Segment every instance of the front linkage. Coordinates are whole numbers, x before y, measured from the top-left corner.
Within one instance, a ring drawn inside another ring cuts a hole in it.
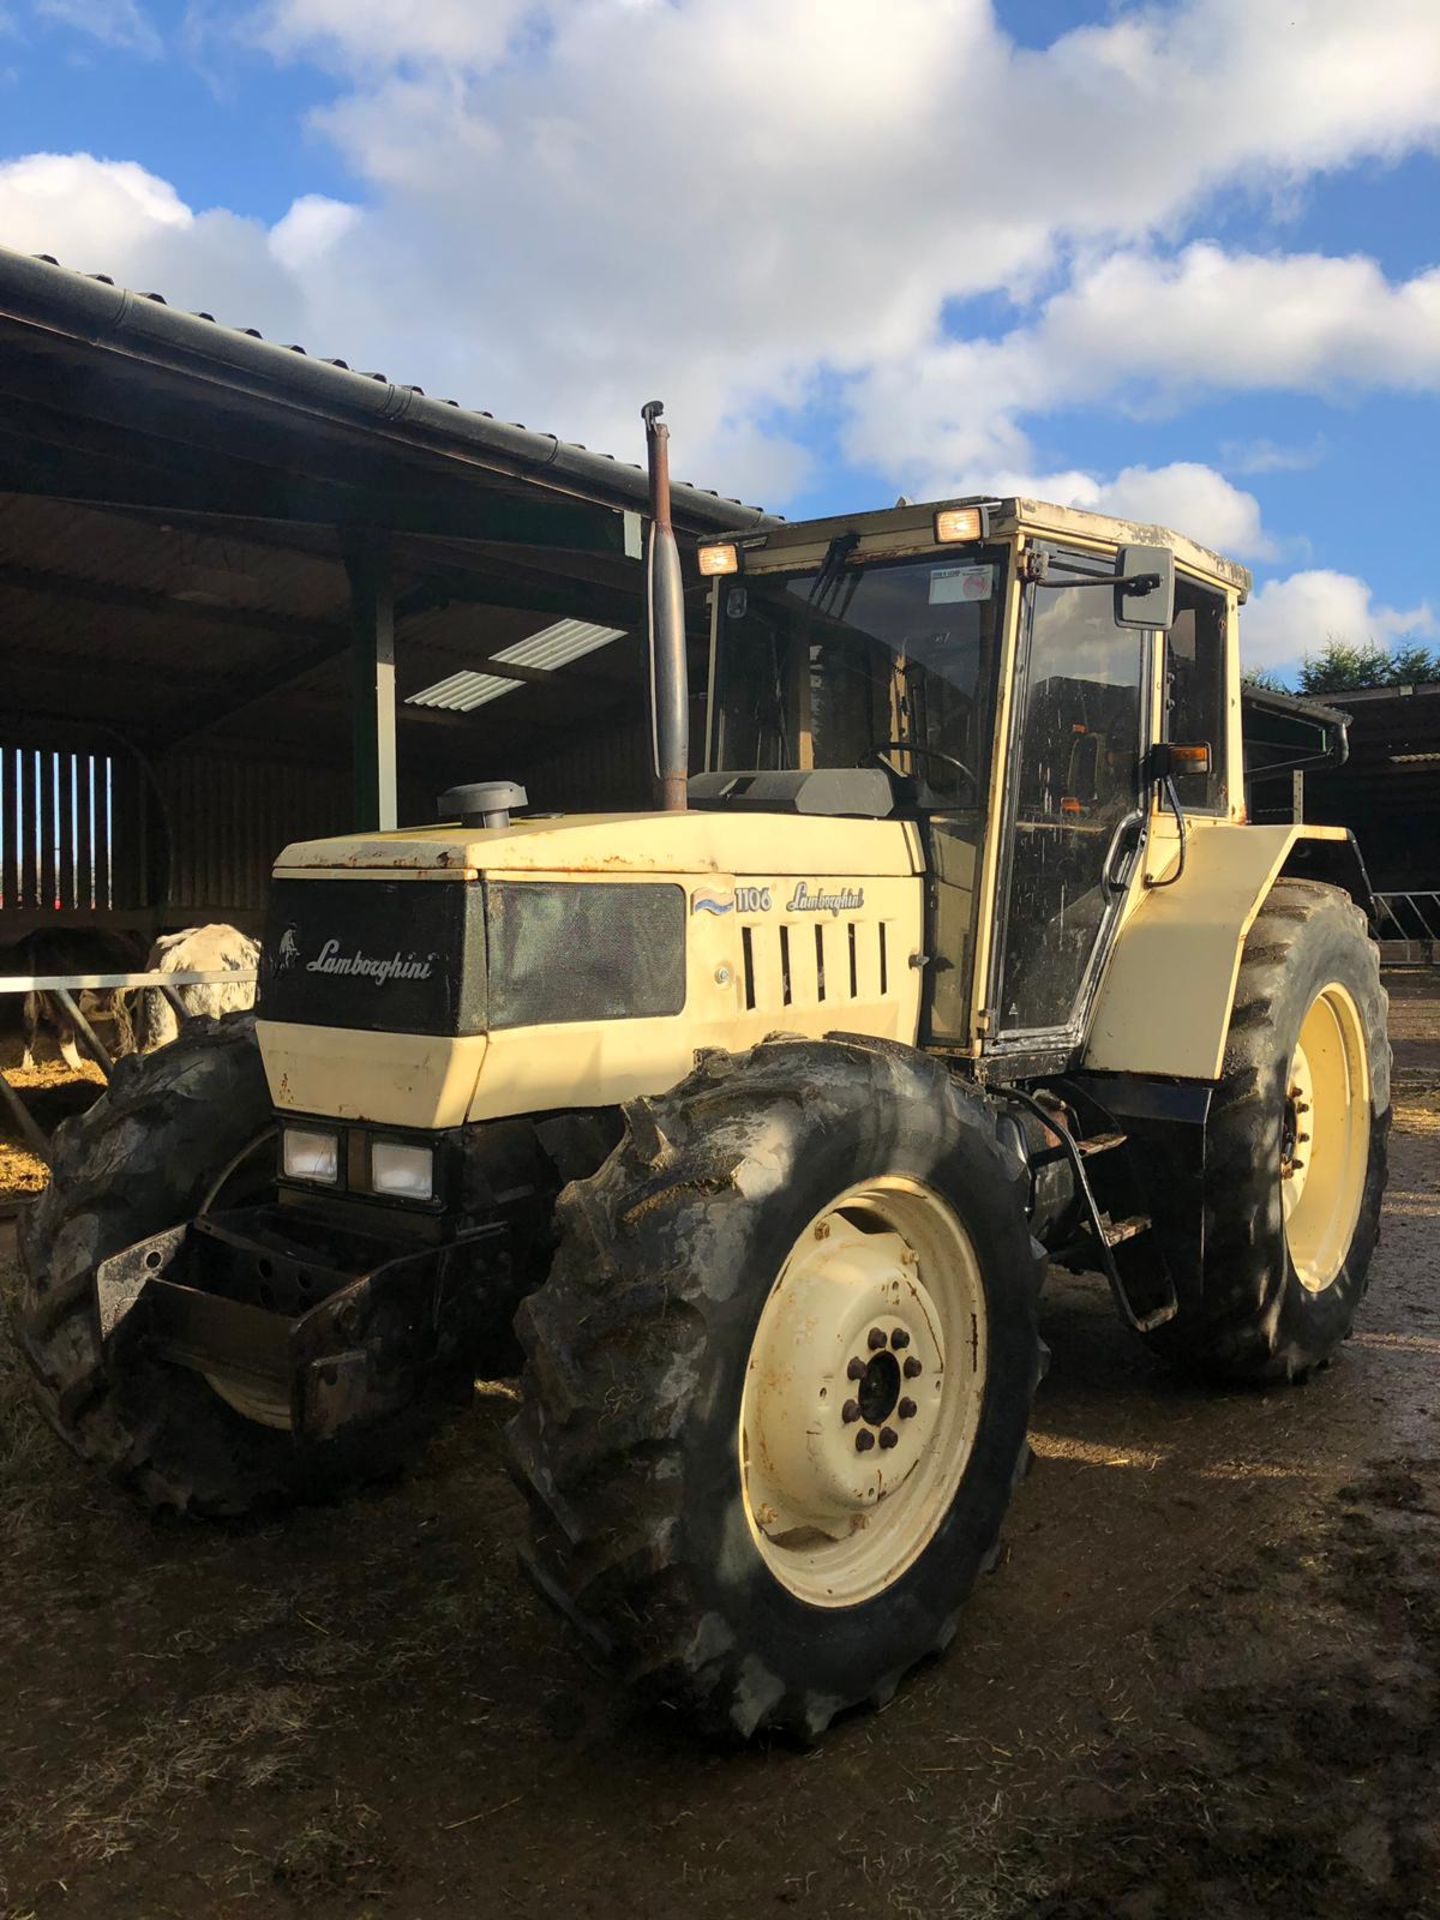
[[[233,1404],[239,1396],[270,1425],[287,1426],[299,1440],[328,1440],[344,1429],[395,1413],[415,1399],[422,1380],[478,1353],[494,1297],[509,1294],[512,1265],[508,1233],[500,1221],[468,1228],[442,1244],[402,1245],[365,1232],[311,1219],[294,1206],[267,1205],[201,1217],[125,1248],[100,1264],[94,1281],[98,1331],[108,1374],[120,1376],[137,1340],[154,1356],[205,1375]]]

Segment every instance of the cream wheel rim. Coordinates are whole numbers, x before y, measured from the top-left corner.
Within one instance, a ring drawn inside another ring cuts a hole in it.
[[[1287,1247],[1296,1275],[1307,1290],[1320,1293],[1334,1282],[1348,1253],[1360,1211],[1368,1165],[1371,1115],[1367,1051],[1361,1019],[1354,999],[1344,986],[1332,982],[1320,990],[1305,1016],[1289,1067],[1280,1151],[1280,1188]]]
[[[252,1422],[278,1431],[291,1431],[294,1424],[290,1399],[268,1380],[244,1375],[232,1370],[206,1372],[202,1376],[215,1393],[236,1412]]]
[[[205,1372],[202,1376],[214,1392],[237,1413],[253,1423],[278,1431],[292,1431],[293,1417],[289,1395],[268,1379],[231,1370]],[[270,1128],[239,1152],[219,1174],[197,1211],[202,1215],[219,1209],[226,1187],[245,1178],[251,1162],[274,1141],[274,1130]]]
[[[749,1531],[770,1573],[791,1593],[811,1606],[835,1608],[858,1605],[891,1587],[918,1558],[950,1511],[973,1447],[986,1386],[986,1317],[978,1262],[968,1235],[949,1206],[920,1182],[894,1175],[858,1185],[835,1199],[799,1236],[770,1291],[752,1342],[739,1420],[740,1469]]]

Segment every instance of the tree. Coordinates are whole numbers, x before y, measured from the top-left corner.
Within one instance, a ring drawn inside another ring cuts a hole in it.
[[[1398,648],[1390,656],[1388,678],[1390,684],[1416,684],[1440,679],[1440,654],[1432,654],[1429,649],[1412,643]]]
[[[1293,689],[1272,669],[1243,669],[1242,684],[1285,694],[1296,690],[1305,695],[1316,695],[1440,681],[1440,653],[1412,641],[1388,651],[1372,637],[1358,643],[1329,634],[1320,653],[1303,655],[1298,689]]]
[[[1242,685],[1277,693],[1289,693],[1291,690],[1276,672],[1269,669],[1250,668],[1242,671]]]
[[[1304,654],[1299,676],[1301,693],[1311,695],[1374,688],[1388,683],[1391,655],[1372,638],[1361,643],[1349,642],[1330,635],[1319,655]]]

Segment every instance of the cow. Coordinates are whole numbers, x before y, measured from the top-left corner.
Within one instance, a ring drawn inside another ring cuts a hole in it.
[[[139,969],[145,950],[142,935],[123,932],[58,928],[34,931],[0,953],[0,973],[39,976],[130,972]],[[82,1066],[75,1024],[54,992],[27,992],[19,1010],[23,1051],[22,1068],[33,1069],[41,1035],[53,1037],[61,1057],[74,1073]],[[78,995],[77,1003],[87,1019],[111,1013],[114,996],[110,991],[83,991]],[[8,1003],[14,996],[0,996],[0,1015],[9,1031],[14,1032],[14,1010]]]
[[[214,1016],[252,1007],[257,993],[254,975],[259,963],[260,943],[231,925],[216,923],[159,936],[151,948],[144,971],[165,973],[233,971],[253,976],[243,980],[178,986],[175,991],[189,1016]],[[179,1018],[163,991],[157,987],[131,989],[117,996],[115,1011],[119,1052],[148,1053],[178,1037]]]

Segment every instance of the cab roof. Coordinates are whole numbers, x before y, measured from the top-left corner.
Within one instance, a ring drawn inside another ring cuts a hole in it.
[[[988,511],[991,538],[1004,540],[1020,534],[1112,548],[1127,545],[1166,546],[1174,552],[1177,566],[1236,593],[1243,604],[1253,585],[1250,570],[1169,528],[1020,497],[967,496],[795,523],[739,535],[736,542],[744,551],[746,572],[757,573],[819,561],[835,537],[857,533],[856,557],[935,551],[934,520],[939,511],[980,506]],[[954,550],[961,557],[967,543],[957,543]]]

